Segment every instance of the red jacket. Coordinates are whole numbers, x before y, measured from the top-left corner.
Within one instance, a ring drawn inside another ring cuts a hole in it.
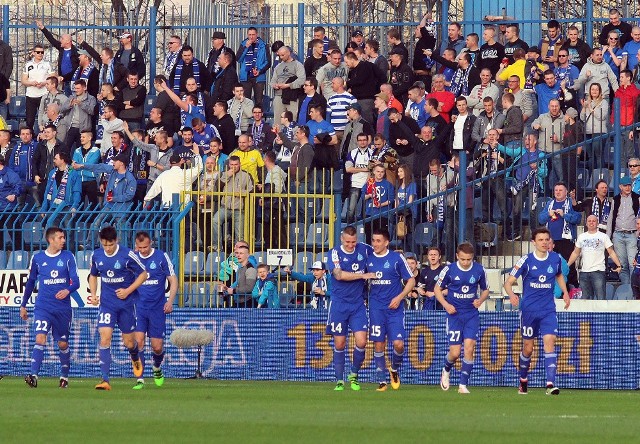
[[[637,104],[638,96],[640,96],[640,91],[634,83],[628,86],[620,86],[619,88],[615,93],[615,97],[620,99],[620,122],[621,126],[627,126],[634,123],[635,112]],[[614,113],[612,109],[611,118],[611,123],[614,123]]]

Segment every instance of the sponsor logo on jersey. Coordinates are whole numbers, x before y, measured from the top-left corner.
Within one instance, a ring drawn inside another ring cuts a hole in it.
[[[355,263],[353,264],[352,265],[352,270],[354,271],[358,271],[359,269],[359,264]]]
[[[384,274],[380,271],[378,271],[376,273],[375,272],[376,278],[381,279],[383,275]]]
[[[52,278],[54,278],[58,277],[58,270],[52,270],[50,274]]]
[[[107,276],[111,278],[115,276],[115,274],[112,270],[108,270],[106,274],[107,274]]]
[[[544,275],[540,275],[538,279],[540,281],[538,282],[544,283],[546,280],[546,276]]]

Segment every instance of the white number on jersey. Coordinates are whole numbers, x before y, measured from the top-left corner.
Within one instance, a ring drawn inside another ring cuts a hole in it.
[[[333,332],[342,333],[342,324],[340,323],[339,322],[336,326],[334,322],[332,322],[331,325],[331,331]]]
[[[371,336],[375,336],[377,337],[381,336],[381,326],[376,325],[372,325],[371,328]]]
[[[450,338],[450,342],[456,342],[460,340],[460,336],[461,332],[459,331],[449,331]]]
[[[41,331],[48,332],[48,323],[49,322],[45,321],[36,320],[35,322],[36,324],[36,326],[35,330],[37,331]]]
[[[522,335],[525,336],[529,337],[533,336],[533,327],[530,327],[522,326]]]
[[[100,313],[99,320],[98,324],[109,324],[110,322],[110,313]]]

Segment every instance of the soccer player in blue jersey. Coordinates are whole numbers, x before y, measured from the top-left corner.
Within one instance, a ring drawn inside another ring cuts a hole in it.
[[[441,272],[434,289],[436,298],[447,312],[447,333],[449,345],[449,351],[445,358],[444,365],[441,376],[441,388],[445,391],[449,389],[450,372],[455,362],[460,356],[462,346],[464,343],[464,355],[462,363],[458,393],[465,394],[470,393],[467,387],[474,363],[474,353],[479,329],[480,321],[478,309],[489,296],[489,289],[484,268],[478,263],[474,261],[474,247],[468,243],[462,243],[457,248],[457,261],[445,267]],[[448,289],[446,300],[443,292],[444,288]],[[482,291],[478,298],[478,290]]]
[[[101,247],[92,254],[89,282],[91,301],[93,305],[99,305],[98,331],[100,336],[99,353],[102,381],[94,387],[98,390],[111,390],[109,372],[112,359],[111,354],[111,342],[114,328],[117,323],[122,335],[123,344],[129,351],[132,361],[134,376],[142,377],[143,368],[134,334],[136,324],[135,301],[138,295],[137,290],[147,278],[146,270],[135,253],[129,249],[119,245],[116,229],[112,226],[106,226],[99,233]],[[101,277],[101,294],[98,298],[98,277]]]
[[[337,383],[335,391],[344,391],[344,376],[346,337],[349,329],[354,333],[355,343],[353,354],[351,371],[348,378],[352,390],[360,390],[358,379],[358,372],[364,360],[367,340],[367,333],[369,324],[365,305],[366,279],[374,278],[375,274],[365,272],[366,262],[373,250],[369,245],[357,242],[357,232],[353,226],[346,226],[341,235],[341,245],[331,250],[328,266],[331,277],[331,284],[332,292],[326,328],[326,334],[332,335],[334,339],[334,350],[333,361]]]
[[[385,229],[375,229],[372,235],[373,254],[368,257],[366,271],[376,276],[370,280],[369,294],[370,340],[374,342],[374,361],[376,365],[379,384],[377,391],[386,391],[387,387],[385,372],[385,339],[392,341],[394,349],[389,370],[391,385],[394,390],[400,389],[400,380],[398,371],[404,357],[404,340],[406,333],[404,326],[404,300],[415,286],[415,279],[404,257],[388,248],[390,239],[389,232]]]
[[[166,314],[172,312],[178,286],[178,282],[172,262],[167,254],[152,247],[150,235],[146,232],[137,232],[135,240],[136,254],[148,273],[148,278],[138,289],[139,297],[135,304],[137,319],[135,333],[135,338],[139,351],[140,360],[144,369],[145,360],[144,356],[145,336],[149,336],[153,353],[153,364],[152,368],[155,385],[161,387],[164,382],[164,376],[160,367],[164,357],[164,341],[166,326]],[[139,377],[133,389],[138,390],[144,388],[144,379]],[[165,291],[167,279],[169,283],[169,297],[165,299]]]
[[[36,388],[38,383],[38,375],[44,356],[44,349],[49,331],[52,331],[53,339],[58,343],[61,368],[61,375],[59,383],[59,388],[67,388],[70,366],[69,336],[72,318],[72,312],[70,294],[76,291],[79,287],[78,272],[74,255],[70,252],[63,249],[65,242],[65,234],[59,227],[49,227],[44,234],[48,244],[47,249],[34,254],[31,260],[30,271],[20,309],[20,317],[26,321],[28,317],[26,305],[33,292],[36,282],[38,283],[38,293],[33,314],[35,334],[35,343],[32,354],[30,374],[25,377],[25,381],[31,388]]]
[[[552,235],[547,228],[542,227],[533,231],[532,238],[535,250],[522,257],[515,265],[505,283],[504,287],[510,299],[512,305],[520,308],[520,325],[523,341],[523,347],[519,359],[520,382],[519,389],[519,394],[528,394],[528,374],[532,356],[535,337],[541,336],[543,340],[544,358],[546,373],[546,395],[557,395],[561,392],[555,385],[555,380],[557,365],[557,355],[555,351],[555,342],[558,329],[558,323],[554,298],[554,285],[556,281],[561,289],[566,310],[570,304],[570,300],[561,266],[561,257],[556,253],[547,249]],[[523,279],[523,293],[521,299],[514,293],[513,286],[521,275]]]

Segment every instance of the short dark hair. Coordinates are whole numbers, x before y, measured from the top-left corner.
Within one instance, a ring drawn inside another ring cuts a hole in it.
[[[83,79],[79,79],[74,82],[74,86],[76,85],[80,85],[86,88],[87,86],[87,82]]]
[[[285,118],[290,122],[294,121],[293,120],[293,113],[290,111],[288,110],[283,112]]]
[[[310,76],[306,78],[305,81],[309,82],[315,88],[319,87],[318,86],[318,81],[316,77],[314,76]]]
[[[154,83],[167,82],[167,78],[163,75],[156,75],[154,78]]]
[[[370,39],[366,41],[365,44],[366,45],[370,46],[376,53],[378,52],[380,47],[380,43],[376,40],[374,39]]]
[[[140,231],[136,233],[135,238],[136,241],[142,241],[146,239],[152,240],[148,232],[144,231]]]
[[[274,151],[268,150],[264,155],[264,159],[270,159],[268,160],[275,163],[277,157]]]
[[[462,253],[475,255],[475,250],[472,244],[468,242],[464,242],[460,244],[459,244],[456,250],[457,253]]]
[[[216,101],[215,105],[221,106],[226,113],[228,110],[228,106],[227,102],[222,100],[217,100],[219,101]]]
[[[400,33],[398,29],[396,28],[392,28],[387,31],[387,36],[398,40],[400,39]]]
[[[351,225],[344,227],[342,233],[351,236],[355,236],[357,235],[357,231],[355,227]]]
[[[428,98],[426,101],[427,105],[428,104],[432,107],[436,109],[438,109],[437,108],[439,104],[438,100],[432,97]]]
[[[65,162],[67,164],[71,164],[71,158],[70,154],[64,151],[61,151],[57,153],[57,154],[61,160]]]
[[[113,130],[112,135],[116,135],[120,138],[124,140],[124,135],[122,131],[114,131]]]
[[[25,125],[21,126],[20,125],[19,132],[20,133],[25,130],[28,130],[31,135],[33,136],[33,129]],[[48,124],[47,126],[49,126]]]
[[[115,227],[111,226],[105,226],[100,230],[99,235],[100,240],[111,241],[116,241],[118,237],[117,231]]]
[[[318,112],[324,115],[325,109],[325,108],[322,104],[318,103],[312,103],[309,107],[309,109],[314,109]]]
[[[326,33],[326,31],[324,27],[322,26],[316,26],[315,28],[314,26],[313,32],[321,32]]]
[[[231,163],[231,161],[236,162],[240,162],[240,157],[236,155],[233,155],[228,158],[228,159]]]
[[[390,234],[388,230],[383,228],[376,228],[375,230],[374,228],[372,235],[379,235],[383,236],[384,239],[388,241],[390,240]]]
[[[264,263],[260,263],[256,268],[258,270],[262,269],[266,269],[269,270],[269,265],[268,265]]]
[[[64,231],[60,228],[55,226],[54,226],[47,228],[47,230],[45,232],[45,238],[47,241],[51,238],[57,233],[63,233],[64,235]]]
[[[186,132],[190,132],[193,133],[193,129],[190,127],[185,127],[187,126],[183,127],[181,131],[182,131],[182,133]]]
[[[189,45],[183,45],[182,48],[182,52],[194,52],[193,48]]]
[[[547,23],[548,30],[549,28],[556,29],[560,28],[560,24],[557,20],[553,19]]]
[[[306,125],[300,125],[296,128],[299,130],[303,132],[305,136],[305,137],[309,137],[310,133],[310,130],[308,126]]]
[[[531,236],[531,240],[535,240],[537,235],[540,234],[546,234],[550,236],[551,238],[551,233],[549,229],[545,227],[540,227],[532,231]]]
[[[50,76],[45,79],[48,81],[49,81],[57,87],[59,84],[59,79],[55,76]]]

